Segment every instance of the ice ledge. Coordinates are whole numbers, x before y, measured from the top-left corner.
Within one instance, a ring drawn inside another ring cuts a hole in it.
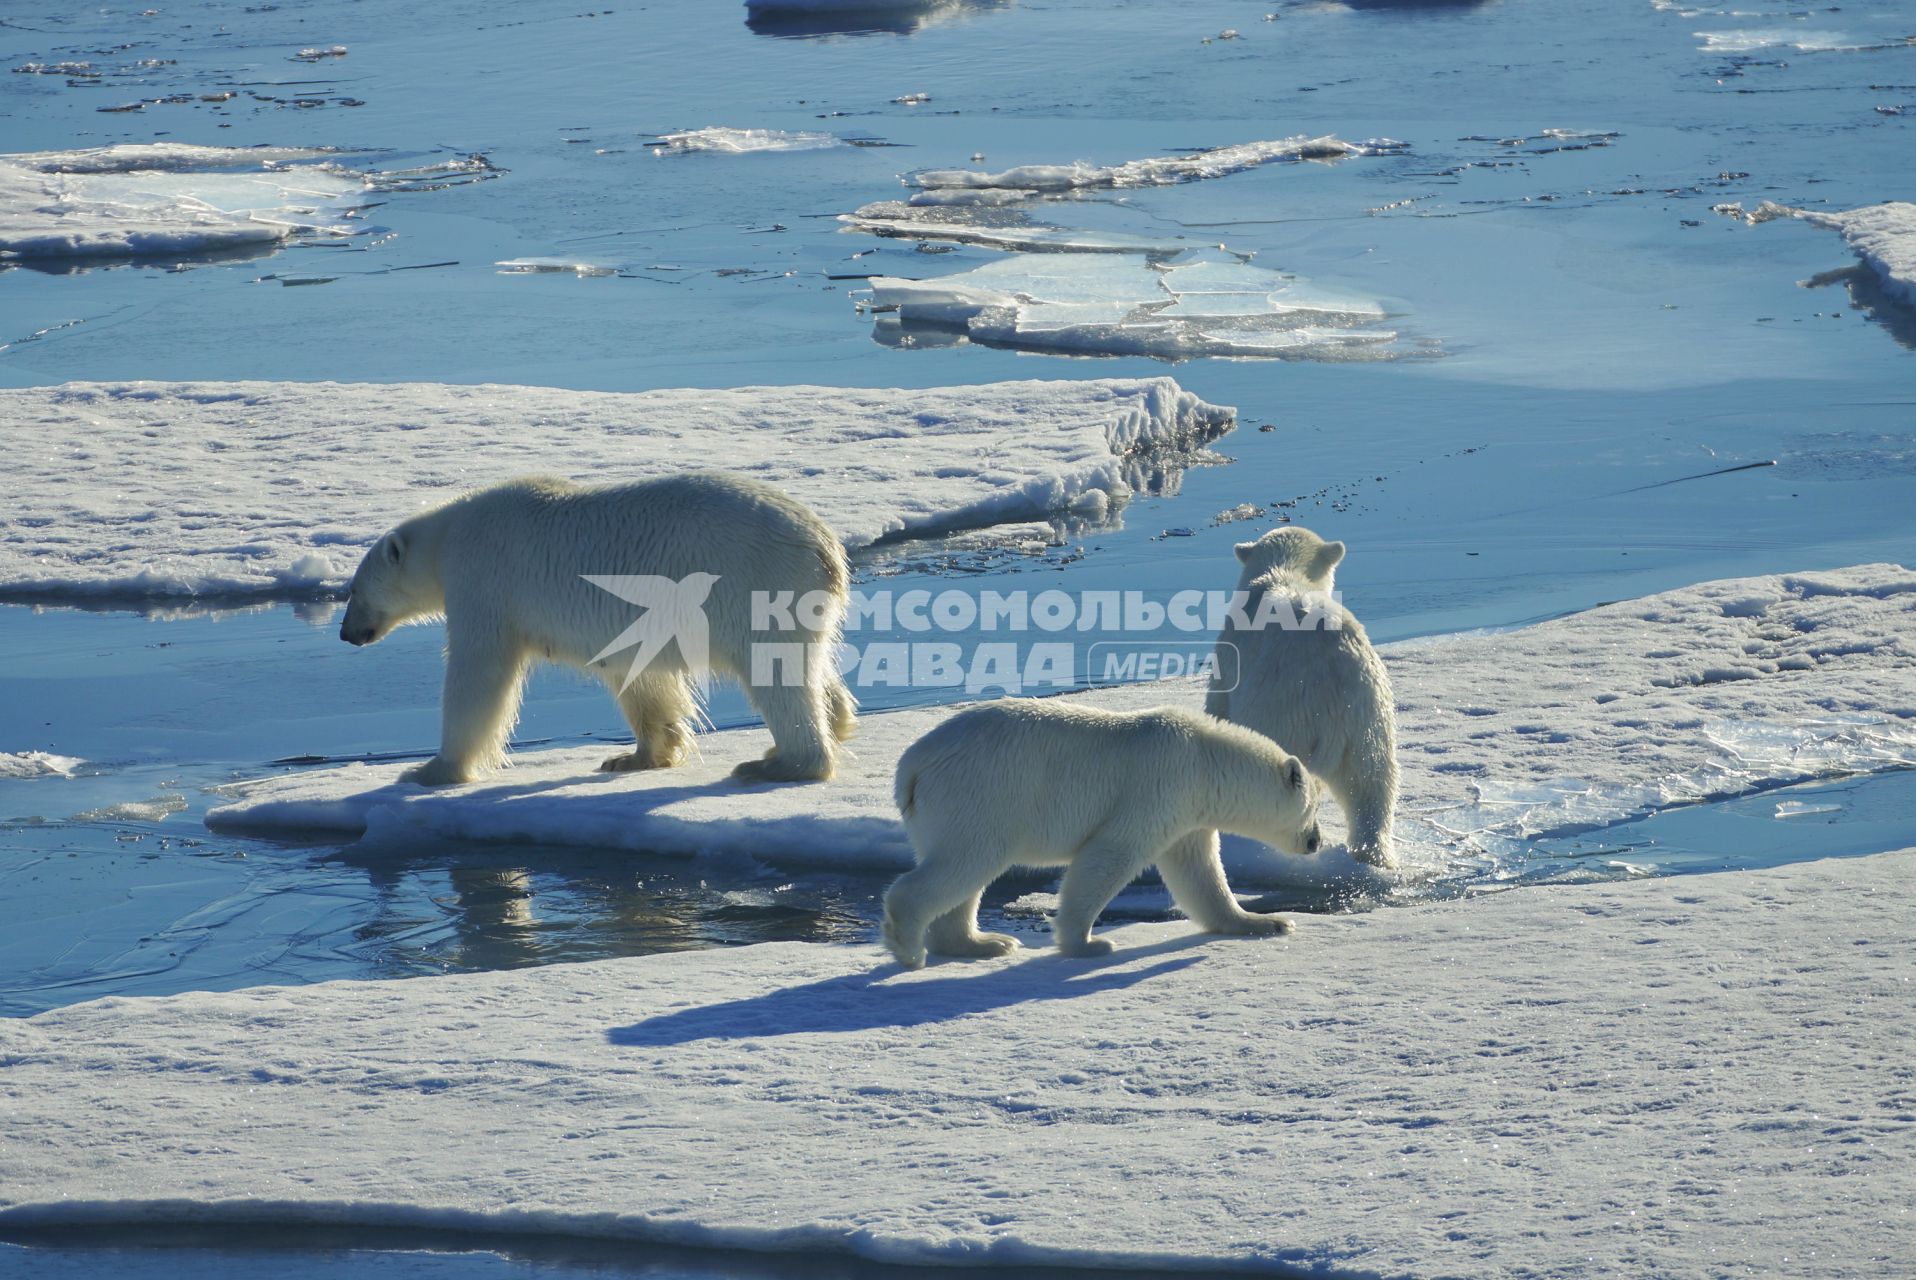
[[[1916,854],[1905,852],[1768,870],[1526,891],[1359,916],[1309,918],[1287,942],[1208,939],[1179,924],[1124,927],[1107,961],[1065,961],[1046,951],[901,975],[871,946],[777,944],[473,975],[91,1002],[0,1027],[9,1115],[0,1235],[56,1224],[267,1223],[474,1229],[832,1253],[906,1264],[1209,1268],[1312,1275],[1578,1275],[1597,1257],[1607,1273],[1702,1278],[1806,1257],[1818,1277],[1880,1277],[1901,1265],[1916,1174],[1905,1155],[1916,1022],[1887,1014],[1907,1002],[1906,958],[1916,946]],[[1120,1192],[1135,1213],[1091,1212]]]

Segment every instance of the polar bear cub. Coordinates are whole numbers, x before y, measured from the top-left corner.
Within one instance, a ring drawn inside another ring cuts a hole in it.
[[[1258,734],[1198,713],[1166,708],[1126,714],[1055,700],[1009,699],[960,711],[919,739],[899,759],[894,794],[919,860],[885,894],[884,942],[901,965],[918,969],[930,952],[955,956],[998,956],[1018,947],[1016,938],[978,932],[977,909],[984,888],[1012,866],[1066,866],[1052,929],[1060,952],[1078,957],[1108,953],[1113,944],[1089,933],[1099,913],[1124,886],[1154,862],[1179,907],[1202,928],[1222,934],[1274,934],[1289,930],[1288,919],[1244,911],[1227,888],[1215,834],[1219,828],[1308,854],[1318,847],[1313,781],[1295,758]]]
[[[833,774],[837,744],[852,734],[855,705],[832,660],[848,604],[848,570],[842,541],[806,506],[759,482],[721,474],[694,475],[592,488],[548,478],[519,479],[470,494],[399,524],[373,544],[355,574],[340,636],[355,647],[373,644],[402,623],[444,617],[448,629],[442,739],[438,755],[405,775],[427,785],[471,782],[501,764],[529,665],[544,660],[586,670],[608,682],[636,739],[634,749],[601,765],[612,772],[676,766],[687,757],[698,706],[693,678],[708,671],[739,681],[771,731],[773,748],[734,771],[747,781],[826,779]],[[795,610],[753,609],[756,594],[801,603]],[[767,659],[755,674],[753,658],[760,644]]]
[[[1220,634],[1207,706],[1209,713],[1257,731],[1296,754],[1333,795],[1346,820],[1350,853],[1360,861],[1384,868],[1394,867],[1393,818],[1397,789],[1394,700],[1389,676],[1360,623],[1332,597],[1335,570],[1347,551],[1343,542],[1327,542],[1306,528],[1278,528],[1235,548],[1241,567],[1239,590],[1249,596],[1242,613],[1254,624],[1248,629],[1229,620]]]

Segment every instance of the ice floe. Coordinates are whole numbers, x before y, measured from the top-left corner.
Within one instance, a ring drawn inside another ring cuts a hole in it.
[[[675,155],[697,153],[738,154],[819,150],[849,145],[846,141],[831,133],[816,131],[789,131],[753,128],[746,129],[716,126],[659,135],[655,155]]]
[[[359,176],[315,165],[286,166],[288,160],[317,158],[326,152],[283,148],[250,149],[153,144],[70,151],[0,155],[0,260],[117,257],[218,252],[269,245],[300,233],[348,234],[347,216],[366,202],[367,185]]]
[[[848,231],[894,238],[967,244],[1006,251],[1070,253],[1177,253],[1188,245],[1166,237],[1150,237],[1121,232],[1081,230],[1040,221],[1015,205],[1015,200],[964,198],[921,204],[911,201],[876,201],[838,218]]]
[[[1910,1080],[1916,1021],[1906,1017],[1908,956],[1916,946],[1916,857],[1893,853],[1726,874],[1531,889],[1391,911],[1303,918],[1289,940],[1208,939],[1180,922],[1118,927],[1112,957],[1066,961],[1047,951],[899,973],[874,945],[781,943],[464,975],[97,1000],[0,1025],[8,1113],[0,1233],[62,1225],[110,1241],[109,1228],[222,1224],[514,1232],[856,1256],[883,1263],[1191,1269],[1295,1275],[1539,1277],[1607,1273],[1684,1278],[1738,1273],[1856,1278],[1898,1274],[1908,1254]]]
[[[1142,355],[1176,360],[1203,356],[1373,358],[1388,354],[1397,334],[1383,325],[1387,314],[1376,303],[1321,290],[1223,252],[1189,252],[1168,258],[1048,253],[1018,255],[950,276],[924,280],[876,277],[869,281],[879,340],[904,345],[949,343],[955,334],[984,345],[1089,356]]]
[[[1085,163],[1024,165],[997,172],[965,170],[929,170],[910,175],[907,181],[924,190],[963,189],[1012,189],[1051,194],[1099,189],[1161,186],[1218,177],[1277,161],[1323,160],[1400,151],[1403,145],[1385,140],[1356,144],[1332,136],[1308,137],[1303,135],[1280,140],[1250,142],[1207,149],[1181,155],[1138,159],[1110,166]]]
[[[1893,40],[1859,43],[1842,32],[1805,30],[1798,28],[1769,28],[1694,33],[1702,42],[1700,48],[1702,52],[1739,54],[1774,49],[1785,49],[1803,53],[1834,52],[1871,52],[1908,47],[1916,43],[1916,36]]]
[[[1755,224],[1782,218],[1792,218],[1838,232],[1853,251],[1877,274],[1887,294],[1908,305],[1916,306],[1916,203],[1892,202],[1845,211],[1829,212],[1789,206],[1766,200],[1747,212],[1742,205],[1733,203],[1716,206],[1716,211]]]
[[[1916,572],[1876,564],[1831,572],[1711,582],[1502,633],[1473,633],[1383,645],[1397,696],[1402,789],[1398,843],[1415,874],[1432,872],[1454,858],[1510,858],[1531,838],[1600,826],[1660,808],[1821,777],[1916,766],[1916,661],[1907,624],[1916,601]],[[911,858],[891,800],[892,770],[901,750],[950,712],[934,708],[863,716],[854,760],[828,785],[768,789],[737,786],[728,777],[731,766],[764,751],[763,729],[728,730],[700,737],[701,760],[681,770],[619,776],[595,773],[606,745],[523,753],[510,771],[470,787],[430,790],[397,781],[402,765],[360,765],[296,772],[240,784],[206,819],[216,830],[271,836],[323,831],[407,840],[428,836],[633,849],[675,854],[747,854],[781,866],[899,869]],[[1366,874],[1341,851],[1297,859],[1234,841],[1229,850],[1235,883],[1251,886]],[[1165,682],[1078,693],[1099,705],[1134,708],[1172,702],[1201,707],[1202,691],[1190,682]],[[1220,564],[1219,586],[1235,580],[1229,564]]]
[[[431,190],[491,178],[501,172],[482,156],[464,156],[408,168],[380,171],[349,167],[338,149],[273,147],[239,148],[158,142],[50,152],[0,154],[0,265],[22,261],[202,255],[260,250],[298,235],[345,236],[359,229],[351,218],[381,193]]]
[[[913,390],[789,387],[608,393],[500,385],[280,383],[74,383],[62,387],[0,390],[0,421],[6,421],[13,500],[0,509],[0,599],[172,598],[226,594],[309,600],[340,590],[367,544],[399,518],[470,488],[531,472],[595,481],[631,480],[683,470],[688,460],[705,460],[773,483],[813,504],[854,547],[892,536],[1033,520],[1061,513],[1106,517],[1144,480],[1232,428],[1234,415],[1161,379],[1025,382]]]
[[[40,751],[0,752],[0,779],[18,780],[51,777],[70,777],[85,762],[77,758]]]

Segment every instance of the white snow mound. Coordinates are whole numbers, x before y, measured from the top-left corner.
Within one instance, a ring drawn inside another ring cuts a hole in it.
[[[1606,824],[1655,809],[1826,776],[1916,766],[1916,574],[1897,566],[1871,565],[1837,571],[1712,582],[1502,633],[1473,633],[1383,646],[1398,700],[1401,788],[1399,839],[1413,875],[1458,858],[1496,858],[1531,837]],[[233,800],[206,815],[215,830],[270,836],[321,831],[619,848],[676,854],[743,853],[783,866],[902,870],[912,857],[892,802],[892,772],[903,749],[951,713],[947,707],[862,716],[854,755],[829,785],[742,788],[727,777],[732,766],[765,750],[762,728],[704,734],[700,760],[682,769],[646,774],[596,774],[611,745],[528,752],[487,783],[432,790],[397,781],[401,765],[353,765],[283,774],[227,789]],[[1234,841],[1231,872],[1238,887],[1326,879],[1356,870],[1345,853],[1298,859]],[[1105,707],[1202,706],[1201,687],[1181,680],[1077,694]],[[1334,843],[1341,831],[1332,810],[1325,822]],[[1235,581],[1225,564],[1218,586]]]
[[[85,762],[81,759],[40,751],[0,752],[0,779],[17,780],[51,777],[69,777]]]
[[[773,484],[811,504],[855,548],[886,537],[1028,521],[1070,510],[1115,509],[1152,468],[1173,467],[1233,427],[1235,411],[1203,402],[1168,378],[1088,381],[1032,381],[914,390],[787,387],[606,393],[520,386],[271,382],[175,383],[75,383],[53,388],[0,389],[0,421],[6,422],[12,501],[0,506],[0,599],[173,598],[227,594],[310,600],[342,589],[366,546],[393,523],[468,490],[525,474],[556,474],[588,482],[630,481],[677,473],[701,459]]]
[[[1307,917],[1289,940],[1213,939],[1172,923],[1114,929],[1117,953],[1100,961],[1062,960],[1047,950],[902,974],[873,946],[784,943],[470,975],[100,1000],[0,1025],[7,1127],[0,1229],[168,1222],[459,1228],[847,1254],[894,1264],[1152,1266],[1318,1275],[1519,1277],[1790,1275],[1872,1280],[1906,1271],[1916,1168],[1908,1147],[1916,1020],[1908,1017],[1908,956],[1916,952],[1916,855],[1897,853],[1769,870],[1523,891],[1356,916]]]

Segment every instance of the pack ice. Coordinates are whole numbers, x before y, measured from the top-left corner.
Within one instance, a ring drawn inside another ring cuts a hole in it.
[[[1413,876],[1426,876],[1461,857],[1500,867],[1522,856],[1526,840],[1601,826],[1657,809],[1815,778],[1916,765],[1916,656],[1909,630],[1916,575],[1896,565],[1875,565],[1835,571],[1712,582],[1502,633],[1470,633],[1382,646],[1397,696],[1401,783],[1397,842]],[[829,786],[742,789],[727,778],[733,765],[764,750],[762,729],[730,730],[699,737],[700,759],[680,770],[610,776],[596,772],[605,745],[521,753],[509,775],[469,787],[429,790],[397,781],[402,765],[357,765],[289,773],[237,785],[206,820],[215,830],[269,836],[326,831],[404,841],[427,836],[669,852],[743,854],[784,866],[902,870],[912,859],[892,801],[892,772],[903,749],[951,712],[947,707],[861,716],[855,756]],[[1295,859],[1241,841],[1227,847],[1233,885],[1265,885],[1371,875],[1341,852]],[[1077,694],[1097,705],[1129,710],[1168,703],[1202,707],[1200,686],[1164,681]],[[1342,838],[1327,809],[1327,839]]]
[[[15,499],[0,510],[0,599],[173,599],[229,594],[296,600],[322,598],[340,591],[366,546],[398,519],[467,490],[523,474],[556,474],[594,483],[675,474],[705,458],[776,485],[811,503],[854,548],[885,538],[1040,519],[1066,513],[1106,520],[1150,476],[1177,468],[1234,425],[1234,410],[1205,403],[1167,378],[1023,383],[908,390],[789,387],[606,393],[519,386],[273,382],[68,384],[62,387],[0,390],[0,421],[7,422]]]

